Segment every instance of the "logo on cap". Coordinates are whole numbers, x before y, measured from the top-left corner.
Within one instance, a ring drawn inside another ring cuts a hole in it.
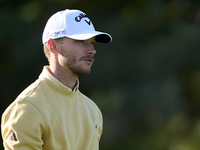
[[[90,19],[89,18],[86,14],[80,13],[76,18],[75,16],[75,21],[78,22],[80,22],[83,18],[88,18],[90,20],[88,21],[85,19],[83,20],[87,23],[88,23],[89,26],[91,23]]]

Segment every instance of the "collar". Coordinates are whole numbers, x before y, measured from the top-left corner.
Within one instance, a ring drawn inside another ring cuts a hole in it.
[[[42,72],[39,77],[39,79],[47,80],[45,81],[52,83],[50,84],[54,86],[58,88],[57,89],[67,94],[71,94],[76,92],[78,90],[79,86],[79,80],[77,79],[76,87],[72,90],[71,88],[67,87],[64,85],[53,76],[49,71],[49,66],[44,66]]]

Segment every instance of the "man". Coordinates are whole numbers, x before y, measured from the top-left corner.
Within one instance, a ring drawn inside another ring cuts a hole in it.
[[[80,92],[78,88],[79,86],[78,75],[88,75],[94,60],[94,56],[96,52],[93,46],[95,42],[109,43],[112,39],[110,35],[106,33],[95,31],[95,30],[91,21],[86,14],[78,10],[71,10],[67,9],[59,12],[50,17],[45,27],[42,38],[44,46],[44,51],[49,62],[49,66],[44,66],[43,70],[38,79],[20,94],[17,98],[5,111],[2,116],[2,120],[1,127],[4,146],[6,150],[95,150],[99,149],[99,142],[102,131],[102,115],[99,109],[94,102]]]

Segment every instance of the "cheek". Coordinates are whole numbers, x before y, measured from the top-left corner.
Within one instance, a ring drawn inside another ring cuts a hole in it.
[[[60,66],[72,66],[77,64],[78,60],[74,55],[68,55],[66,56],[62,57],[64,56],[60,57],[60,61],[58,62],[62,65]]]
[[[59,62],[62,63],[66,63],[68,60],[68,56],[67,52],[62,49],[61,49],[59,57]]]
[[[68,65],[71,66],[76,65],[76,63],[77,61],[75,57],[71,56],[71,58],[70,56],[67,62]]]
[[[60,63],[63,65],[69,64],[72,65],[76,63],[81,60],[83,54],[79,50],[75,49],[68,48],[68,49],[62,47],[61,51],[60,52]]]
[[[62,56],[61,55],[58,59],[60,65],[63,66],[64,66],[64,63],[65,65],[68,61],[68,59]]]

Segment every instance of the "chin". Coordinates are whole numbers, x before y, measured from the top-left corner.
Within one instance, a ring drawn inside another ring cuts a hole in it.
[[[77,74],[79,76],[86,76],[90,74],[91,70],[89,69],[80,69],[78,70],[73,70],[73,73]]]

